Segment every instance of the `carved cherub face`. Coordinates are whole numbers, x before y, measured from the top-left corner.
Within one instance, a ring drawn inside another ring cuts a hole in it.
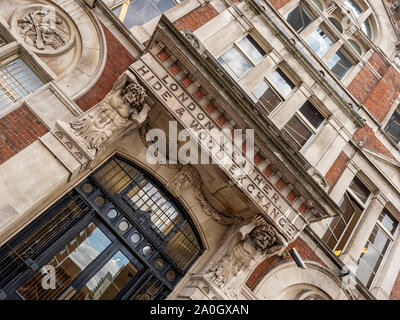
[[[277,241],[277,239],[274,232],[267,226],[263,225],[257,227],[253,229],[250,235],[253,241],[254,247],[259,251],[264,251],[274,245]]]

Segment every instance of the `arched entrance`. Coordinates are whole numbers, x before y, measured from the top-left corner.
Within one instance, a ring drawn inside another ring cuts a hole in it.
[[[203,248],[199,237],[190,219],[182,208],[155,179],[137,167],[118,157],[113,157],[5,245],[0,250],[0,287],[3,298],[10,299],[61,299],[84,300],[135,299],[162,299],[166,297],[202,252]],[[44,268],[48,272],[44,277],[43,273]]]

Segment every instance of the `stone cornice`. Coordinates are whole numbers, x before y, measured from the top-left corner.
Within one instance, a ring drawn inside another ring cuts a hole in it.
[[[246,124],[246,127],[255,129],[255,133],[258,138],[266,148],[273,152],[276,162],[281,164],[298,181],[299,191],[313,199],[316,206],[324,211],[326,216],[333,216],[338,215],[340,211],[337,205],[317,182],[310,176],[308,172],[312,167],[302,155],[290,145],[286,138],[282,136],[281,132],[272,122],[269,118],[262,114],[261,110],[248,96],[244,91],[220,66],[214,57],[206,50],[200,53],[184,35],[176,29],[166,16],[162,16],[155,32],[149,43],[148,51],[154,45],[155,41],[161,41],[168,47],[175,49],[180,61],[192,72],[197,73],[197,77],[203,77],[213,86],[215,90],[230,106],[229,112],[234,113],[236,118],[240,118],[242,122]]]

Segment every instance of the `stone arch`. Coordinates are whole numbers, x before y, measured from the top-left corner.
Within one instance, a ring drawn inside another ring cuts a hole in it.
[[[328,269],[315,262],[308,261],[306,262],[307,269],[301,269],[292,261],[279,263],[272,268],[264,276],[254,289],[253,292],[256,297],[260,299],[295,300],[317,299],[332,300],[349,300],[350,298],[346,292],[341,286],[341,282],[340,278]]]

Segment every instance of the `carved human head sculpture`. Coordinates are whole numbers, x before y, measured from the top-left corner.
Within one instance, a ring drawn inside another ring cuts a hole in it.
[[[126,87],[122,90],[121,94],[123,101],[127,104],[132,108],[140,109],[142,105],[143,105],[145,101],[147,96],[146,91],[142,86],[137,83],[132,82],[125,86]]]
[[[273,246],[278,244],[278,239],[275,231],[271,226],[267,225],[261,225],[256,227],[251,231],[250,236],[253,241],[254,248],[258,251],[265,251]]]

